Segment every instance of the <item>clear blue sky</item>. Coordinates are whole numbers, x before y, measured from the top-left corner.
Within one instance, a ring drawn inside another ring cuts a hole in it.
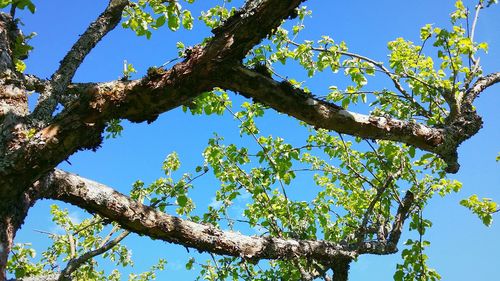
[[[433,200],[424,214],[434,222],[426,238],[433,243],[429,249],[430,263],[442,276],[444,280],[494,280],[500,277],[500,219],[496,216],[492,227],[484,227],[478,219],[457,203],[473,193],[500,201],[500,165],[494,161],[500,149],[500,110],[500,84],[485,91],[477,102],[478,111],[484,118],[484,127],[480,133],[462,145],[459,150],[461,167],[459,174],[450,176],[464,182],[464,187],[459,194]],[[62,164],[62,168],[116,188],[126,194],[135,180],[140,179],[147,183],[163,175],[160,169],[164,156],[173,151],[177,151],[183,163],[181,172],[187,172],[202,162],[201,153],[209,137],[216,132],[226,137],[227,142],[241,143],[237,131],[237,124],[231,116],[217,117],[194,117],[178,109],[163,115],[151,125],[141,124],[128,125],[120,138],[105,141],[102,148],[96,152],[80,152],[69,159],[72,165]],[[383,61],[387,55],[386,43],[398,37],[418,41],[419,28],[428,22],[447,27],[449,14],[453,8],[453,1],[410,1],[384,0],[380,1],[309,1],[305,3],[313,10],[313,17],[306,20],[306,30],[299,39],[317,40],[321,35],[328,35],[338,41],[344,40],[352,51]],[[132,63],[139,72],[135,77],[141,77],[150,65],[160,65],[176,56],[175,43],[182,40],[186,45],[194,45],[210,33],[197,22],[193,31],[172,33],[166,30],[155,32],[151,40],[136,37],[131,31],[118,28],[106,37],[87,58],[75,77],[75,81],[105,81],[120,78],[124,58]],[[31,41],[35,48],[27,62],[27,72],[49,78],[63,56],[86,27],[104,8],[107,1],[100,0],[74,1],[51,0],[38,2],[36,15],[22,14],[25,33],[35,31],[39,35]],[[136,263],[134,271],[139,272],[153,264],[157,258],[164,257],[168,260],[167,270],[159,275],[159,280],[192,280],[194,274],[183,269],[188,257],[185,248],[133,235],[125,241],[132,248]],[[482,11],[477,32],[477,40],[489,42],[490,46],[489,54],[481,59],[484,72],[500,71],[500,6]],[[351,280],[391,280],[400,253],[390,256],[364,256],[351,266]],[[28,219],[17,237],[16,242],[33,242],[37,250],[44,249],[48,240],[33,229],[53,230],[47,207],[54,202],[44,201],[37,204],[30,212]],[[297,121],[281,115],[270,113],[261,123],[264,135],[282,136],[289,142],[300,142],[305,136]],[[216,188],[214,181],[203,180],[196,183],[196,189],[192,194],[198,207],[204,209],[210,203]],[[306,84],[314,91],[326,91],[327,86],[336,83],[331,76],[319,76]],[[195,14],[219,1],[199,0],[192,8]],[[301,78],[304,73],[290,68],[284,74]],[[378,80],[369,85],[375,87],[389,87],[387,80]],[[74,217],[82,218],[87,215],[67,205]],[[466,2],[472,8],[475,2]]]

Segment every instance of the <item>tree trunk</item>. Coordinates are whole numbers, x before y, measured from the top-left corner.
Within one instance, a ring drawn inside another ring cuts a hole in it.
[[[23,223],[29,208],[35,203],[35,197],[30,195],[29,193],[25,193],[15,201],[7,197],[5,201],[2,197],[0,204],[0,281],[6,280],[6,269],[8,257],[11,250],[16,233]]]

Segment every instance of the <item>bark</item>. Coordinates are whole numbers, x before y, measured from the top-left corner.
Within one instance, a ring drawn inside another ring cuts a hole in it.
[[[350,249],[348,244],[337,244],[326,241],[284,239],[271,237],[248,236],[237,232],[223,231],[213,226],[189,221],[163,213],[135,201],[111,188],[90,180],[57,169],[49,176],[37,182],[36,189],[41,190],[42,197],[63,201],[80,207],[92,213],[96,213],[119,223],[123,228],[152,238],[193,248],[201,252],[209,252],[217,254],[233,256],[255,261],[263,259],[285,259],[292,260],[298,257],[306,257],[322,262],[328,262],[339,257],[352,259],[357,255],[356,251]]]
[[[500,82],[500,72],[496,72],[485,76],[478,79],[465,95],[465,104],[468,105],[472,105],[472,104],[477,97],[487,88],[495,84]]]
[[[30,190],[30,192],[26,192],[20,197],[13,200],[6,200],[2,199],[0,202],[0,280],[6,280],[6,269],[9,252],[11,250],[16,233],[22,225],[30,207],[33,206],[37,198],[38,194]]]
[[[310,94],[285,82],[278,82],[255,71],[240,66],[232,69],[230,76],[224,76],[220,86],[226,89],[234,91],[283,113],[290,115],[315,127],[370,139],[394,140],[412,145],[423,150],[434,152],[444,141],[444,130],[429,127],[422,124],[389,118],[364,115],[348,111],[334,104],[316,98]]]
[[[332,268],[334,273],[333,277],[333,281],[346,281],[348,280],[348,276],[350,265],[350,260],[344,259],[346,260],[339,260],[333,264]]]
[[[53,199],[76,205],[81,208],[117,222],[124,228],[130,231],[156,239],[196,249],[201,252],[207,252],[238,257],[255,262],[264,259],[273,259],[294,260],[298,257],[305,258],[325,267],[325,271],[331,268],[337,272],[337,279],[347,275],[349,262],[362,254],[370,254],[385,255],[397,252],[397,246],[404,223],[413,205],[414,195],[409,191],[398,208],[392,230],[386,234],[386,238],[376,241],[357,242],[349,243],[345,241],[334,243],[329,241],[313,240],[285,239],[273,237],[248,236],[237,232],[223,231],[211,225],[197,223],[167,214],[137,202],[107,186],[61,170],[57,170],[37,182],[32,191],[42,198]],[[92,256],[101,252],[97,251],[84,254]],[[72,263],[77,263],[79,257]]]
[[[56,107],[59,97],[66,89],[78,68],[85,58],[101,39],[118,25],[121,19],[122,13],[124,9],[128,4],[129,0],[111,0],[103,13],[92,23],[77,41],[63,59],[60,64],[60,66],[51,78],[49,87],[40,95],[39,102],[33,115],[37,119],[43,119],[48,120],[51,116]]]
[[[9,281],[55,281],[59,280],[60,276],[60,274],[54,273],[54,274],[39,276],[28,277],[19,279],[9,279]]]
[[[5,135],[3,132],[5,128],[17,122],[20,116],[24,116],[28,113],[27,98],[26,93],[19,83],[20,78],[14,69],[13,60],[13,53],[14,43],[21,34],[12,18],[8,15],[0,12],[0,141],[4,141]]]
[[[59,275],[58,281],[68,281],[72,280],[71,275],[76,270],[86,262],[97,256],[102,254],[108,251],[121,242],[130,232],[128,231],[124,231],[110,242],[106,243],[94,250],[89,251],[81,255],[82,256],[72,258],[67,264],[65,268],[61,272]]]
[[[191,100],[198,95],[213,88],[218,77],[227,74],[220,71],[222,67],[236,60],[241,60],[250,49],[281,23],[282,19],[288,17],[302,0],[288,1],[269,0],[267,1],[252,1],[230,19],[220,28],[215,31],[215,35],[205,47],[195,47],[186,59],[169,70],[157,69],[150,69],[147,76],[140,80],[128,82],[118,81],[99,84],[88,84],[84,87],[74,87],[66,92],[70,96],[74,93],[75,99],[55,119],[28,140],[20,133],[12,137],[12,141],[1,143],[6,147],[5,156],[0,165],[0,196],[9,196],[19,194],[62,161],[80,149],[97,149],[101,142],[101,136],[107,122],[112,119],[123,118],[138,122],[155,120],[159,114],[177,107]]]

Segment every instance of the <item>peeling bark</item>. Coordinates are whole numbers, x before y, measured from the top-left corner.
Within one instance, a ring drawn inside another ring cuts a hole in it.
[[[46,275],[40,276],[28,277],[20,279],[10,279],[7,281],[57,281],[59,280],[60,274],[55,273],[53,274]]]
[[[122,13],[124,9],[128,4],[129,0],[110,0],[110,1],[104,12],[91,24],[66,55],[61,62],[60,66],[50,79],[50,86],[41,93],[38,104],[33,115],[35,119],[43,119],[48,120],[54,111],[59,100],[59,96],[63,94],[78,68],[85,58],[101,39],[118,25],[121,19]]]

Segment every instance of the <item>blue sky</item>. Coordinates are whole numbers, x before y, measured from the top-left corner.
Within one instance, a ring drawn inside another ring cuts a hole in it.
[[[445,280],[492,280],[500,276],[500,227],[496,216],[491,227],[484,227],[479,219],[457,203],[472,194],[500,200],[500,165],[494,161],[500,149],[500,114],[497,109],[500,102],[500,84],[485,91],[476,103],[478,111],[484,118],[484,127],[479,134],[464,143],[459,149],[461,168],[459,174],[450,176],[463,182],[464,186],[459,194],[432,200],[424,214],[434,222],[426,238],[433,243],[428,251],[431,266],[437,269]],[[134,181],[140,179],[147,183],[162,175],[161,164],[166,155],[173,151],[178,153],[183,164],[180,172],[189,172],[203,161],[201,154],[209,138],[216,132],[225,137],[227,142],[245,145],[248,140],[239,139],[236,122],[228,115],[203,117],[187,114],[178,109],[164,114],[153,124],[126,124],[122,137],[106,140],[98,152],[83,151],[70,157],[71,165],[64,163],[61,168],[101,182],[127,193]],[[317,40],[321,35],[328,35],[336,41],[345,41],[351,51],[383,61],[387,58],[387,42],[399,37],[418,42],[419,28],[429,22],[441,27],[449,25],[448,16],[453,8],[453,1],[385,1],[309,1],[305,3],[313,10],[313,17],[306,20],[306,29],[299,39]],[[186,45],[194,45],[210,33],[197,21],[193,31],[172,33],[165,29],[154,33],[151,40],[136,37],[132,32],[119,27],[108,35],[87,58],[75,77],[74,81],[104,81],[118,79],[121,75],[123,60],[128,60],[138,71],[135,77],[141,77],[150,65],[160,65],[176,56],[175,43],[182,40]],[[27,62],[27,72],[49,78],[65,53],[90,22],[104,9],[106,0],[73,1],[51,0],[38,3],[36,15],[22,14],[25,33],[34,31],[38,34],[31,42],[35,48]],[[159,280],[175,279],[192,280],[194,274],[183,269],[188,257],[184,248],[134,235],[126,239],[126,243],[131,247],[136,265],[133,271],[140,272],[154,263],[157,258],[164,257],[168,260],[167,270],[159,275]],[[500,6],[482,11],[477,32],[477,41],[487,41],[490,45],[489,54],[482,57],[481,62],[486,73],[500,70]],[[400,253],[390,256],[364,256],[351,266],[351,280],[391,280]],[[44,201],[38,203],[30,212],[28,219],[17,237],[16,242],[32,242],[37,250],[45,249],[48,239],[34,229],[54,231],[47,207],[55,202]],[[263,135],[281,136],[290,143],[300,143],[306,135],[296,120],[269,112],[261,123]],[[198,207],[202,209],[212,202],[217,182],[203,179],[198,181],[192,195]],[[315,92],[327,91],[327,86],[338,83],[330,76],[320,75],[305,84]],[[194,15],[219,1],[199,0],[193,7]],[[302,79],[305,73],[288,67],[284,74]],[[388,80],[376,79],[368,84],[374,87],[390,87]],[[65,205],[75,218],[84,218],[86,214],[73,207]],[[296,196],[307,196],[307,191],[298,189]],[[243,100],[233,95],[235,105]],[[470,8],[475,2],[465,2]]]

